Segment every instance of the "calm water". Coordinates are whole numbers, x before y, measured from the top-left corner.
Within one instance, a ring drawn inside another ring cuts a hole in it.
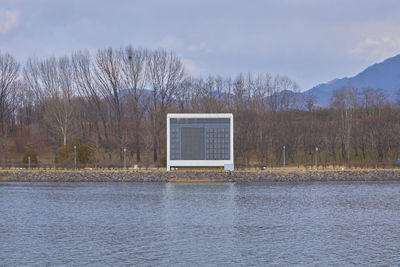
[[[207,184],[77,183],[2,183],[0,185],[0,265],[123,265],[127,264],[144,266],[153,265],[220,265],[346,265],[358,264],[367,265],[400,265],[400,182],[372,183],[312,183],[290,184],[275,183],[240,185],[229,183]]]

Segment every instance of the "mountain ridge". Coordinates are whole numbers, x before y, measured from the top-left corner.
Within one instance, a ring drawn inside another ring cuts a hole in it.
[[[353,77],[345,77],[340,79],[336,78],[326,83],[319,84],[308,90],[304,91],[305,96],[309,96],[313,95],[317,104],[321,106],[329,106],[330,100],[335,90],[345,87],[355,87],[360,89],[365,88],[382,89],[385,93],[389,101],[393,101],[397,91],[400,89],[400,53],[398,55],[388,58],[378,63],[376,63],[368,67]]]

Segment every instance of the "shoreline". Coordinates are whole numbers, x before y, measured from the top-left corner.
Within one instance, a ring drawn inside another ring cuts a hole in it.
[[[400,169],[389,170],[314,170],[302,171],[284,170],[250,171],[236,171],[232,172],[216,171],[179,171],[175,172],[157,171],[91,171],[85,170],[79,171],[54,171],[32,170],[0,171],[0,182],[102,182],[189,182],[197,183],[206,182],[233,182],[237,183],[258,182],[293,182],[334,181],[381,181],[400,180]]]

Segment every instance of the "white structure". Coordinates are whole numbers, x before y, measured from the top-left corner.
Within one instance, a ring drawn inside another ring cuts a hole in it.
[[[167,114],[167,168],[168,172],[172,167],[225,167],[225,169],[233,170],[233,115],[225,113],[217,114]]]

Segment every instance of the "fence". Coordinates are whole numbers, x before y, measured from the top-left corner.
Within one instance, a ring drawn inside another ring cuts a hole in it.
[[[49,164],[41,163],[37,164],[31,163],[32,164],[17,162],[8,162],[6,163],[0,163],[0,169],[7,170],[12,170],[10,169],[19,170],[17,169],[26,170],[30,169],[35,170],[74,170],[75,167],[74,163],[62,164],[61,163],[55,164]],[[348,166],[344,164],[328,165],[322,163],[318,165],[318,170],[331,169],[347,168],[354,169],[400,169],[400,163],[396,162],[380,162],[374,163],[354,162]],[[76,169],[80,170],[87,169],[114,170],[124,170],[124,164],[101,164],[95,163],[83,164],[77,163]],[[237,163],[235,166],[235,170],[260,170],[283,169],[283,166],[277,165],[272,166],[268,164],[249,164],[251,165]],[[287,169],[293,168],[311,170],[315,169],[315,164],[295,165],[297,164],[286,164]],[[161,170],[167,168],[164,166],[150,166],[143,164],[137,164],[137,169],[145,170],[154,169]],[[133,164],[129,166],[127,163],[126,168],[129,169],[135,169]]]

